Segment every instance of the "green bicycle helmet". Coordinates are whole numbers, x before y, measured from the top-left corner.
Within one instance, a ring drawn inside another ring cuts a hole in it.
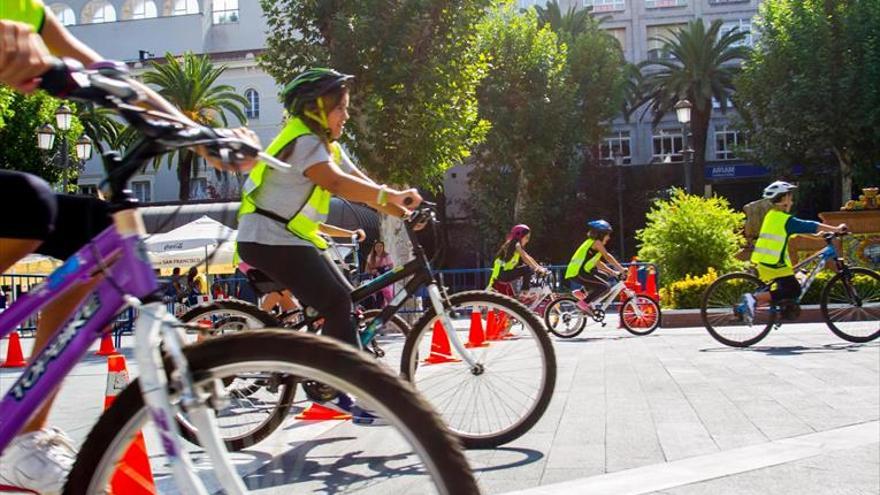
[[[309,68],[297,76],[282,89],[281,97],[285,107],[292,115],[303,115],[305,103],[316,100],[320,103],[319,97],[335,89],[344,86],[346,82],[354,78],[352,75],[344,74],[330,68]],[[317,119],[320,123],[323,119]],[[313,118],[314,116],[306,115]]]

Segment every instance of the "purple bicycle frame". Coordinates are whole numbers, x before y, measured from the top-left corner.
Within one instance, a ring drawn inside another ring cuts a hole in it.
[[[20,323],[73,286],[98,276],[105,277],[36,357],[32,359],[19,378],[0,402],[0,454],[4,450],[29,419],[60,384],[65,377],[126,306],[124,294],[142,298],[155,292],[158,287],[157,279],[145,254],[138,235],[120,235],[115,225],[105,230],[53,272],[45,281],[31,290],[0,315],[0,339],[10,334]]]

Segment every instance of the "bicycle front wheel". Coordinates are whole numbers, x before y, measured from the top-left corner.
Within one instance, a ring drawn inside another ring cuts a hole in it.
[[[701,307],[701,318],[710,335],[722,344],[734,347],[746,347],[756,344],[768,334],[776,321],[777,313],[769,306],[756,307],[754,316],[750,321],[741,304],[744,294],[752,294],[764,288],[765,284],[759,278],[747,273],[729,273],[714,281],[703,295]]]
[[[841,272],[832,277],[822,291],[820,306],[824,320],[833,333],[844,340],[856,343],[870,342],[880,336],[880,274],[866,268],[851,268],[846,272]]]
[[[658,328],[661,322],[661,312],[659,304],[652,298],[644,295],[637,295],[628,299],[621,305],[619,313],[621,323],[626,330],[635,335],[642,336],[650,334]]]
[[[336,492],[358,491],[375,485],[382,479],[382,493],[479,494],[477,484],[456,439],[443,424],[442,419],[409,386],[381,368],[362,353],[325,338],[302,332],[257,331],[215,338],[184,350],[198,389],[208,391],[214,381],[229,377],[269,371],[297,377],[302,380],[316,380],[357,398],[357,403],[376,412],[389,426],[361,427],[348,423],[294,424],[278,429],[264,448],[230,454],[230,459],[244,483],[252,493],[307,493],[330,490]],[[64,493],[69,495],[109,493],[114,473],[124,476],[130,470],[118,469],[132,442],[143,431],[147,457],[155,483],[154,493],[179,493],[174,486],[157,431],[151,424],[142,398],[139,382],[135,379],[117,398],[89,434],[68,478]],[[193,448],[178,454],[191,457],[197,473],[212,493],[219,491],[210,461],[200,449]]]
[[[512,441],[527,432],[542,416],[548,405],[555,386],[556,362],[554,350],[546,329],[538,317],[518,301],[494,292],[482,291],[468,291],[452,295],[449,299],[448,315],[453,325],[453,329],[447,329],[432,307],[416,324],[404,347],[400,372],[440,413],[452,431],[458,434],[467,448],[490,448]],[[472,368],[452,352],[449,340],[452,333],[462,342],[468,342],[469,351],[478,365]]]
[[[580,334],[586,326],[588,317],[577,305],[578,300],[571,296],[563,296],[548,304],[544,313],[544,320],[548,330],[558,337],[565,338],[573,338]]]

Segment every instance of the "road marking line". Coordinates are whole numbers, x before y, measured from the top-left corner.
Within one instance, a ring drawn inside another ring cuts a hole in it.
[[[830,430],[778,440],[763,444],[745,447],[684,459],[575,480],[547,485],[521,491],[509,492],[504,495],[563,495],[588,493],[592,495],[636,495],[658,491],[791,462],[839,450],[855,448],[880,442],[880,420],[843,427]]]

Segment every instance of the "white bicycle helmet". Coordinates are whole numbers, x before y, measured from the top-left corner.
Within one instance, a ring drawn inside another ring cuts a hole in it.
[[[764,189],[763,194],[763,198],[768,199],[773,199],[780,195],[785,194],[794,190],[798,187],[785,181],[775,181]]]

